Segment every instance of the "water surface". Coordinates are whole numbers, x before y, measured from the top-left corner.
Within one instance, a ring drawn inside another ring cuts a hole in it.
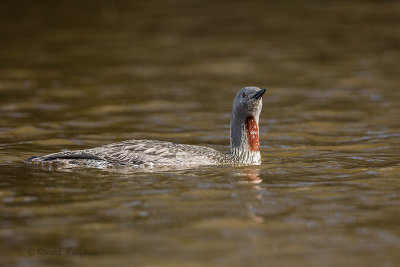
[[[374,266],[398,266],[400,262],[400,89],[400,34],[400,5],[395,1],[380,2],[376,1],[287,1],[283,3],[247,2],[220,3],[213,1],[136,2],[132,1],[39,1],[3,1],[0,5],[0,163],[0,262],[5,265],[30,266],[108,266],[112,264],[150,266]],[[55,152],[65,149],[83,149],[123,140],[144,138],[210,146],[224,151],[228,149],[229,123],[233,97],[240,88],[249,85],[268,87],[260,120],[262,165],[253,167],[207,167],[190,170],[146,173],[116,173],[91,169],[66,172],[29,166],[25,162],[29,156]]]

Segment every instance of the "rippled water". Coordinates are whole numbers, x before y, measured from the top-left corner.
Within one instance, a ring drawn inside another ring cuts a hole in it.
[[[0,163],[0,263],[10,266],[65,266],[74,265],[107,266],[111,264],[155,266],[362,266],[398,266],[400,262],[400,66],[400,6],[398,2],[358,1],[347,2],[292,1],[283,3],[194,1],[188,2],[74,1],[3,1],[0,5]],[[128,139],[144,138],[210,146],[227,151],[232,100],[237,90],[246,85],[268,87],[260,120],[260,134],[263,163],[259,166],[242,168],[214,167],[155,173],[116,173],[91,169],[66,172],[48,170],[25,164],[28,157],[68,149],[82,149]]]

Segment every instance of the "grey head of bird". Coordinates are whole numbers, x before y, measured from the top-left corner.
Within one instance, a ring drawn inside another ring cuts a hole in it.
[[[261,89],[257,87],[249,86],[251,87],[245,87],[240,90],[237,94],[234,100],[233,107],[233,113],[238,120],[240,117],[245,118],[249,116],[259,117],[262,109],[262,97],[267,88]]]

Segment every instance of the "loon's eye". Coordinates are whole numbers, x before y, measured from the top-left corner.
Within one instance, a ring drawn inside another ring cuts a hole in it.
[[[242,96],[243,98],[247,96],[246,95],[243,91]]]

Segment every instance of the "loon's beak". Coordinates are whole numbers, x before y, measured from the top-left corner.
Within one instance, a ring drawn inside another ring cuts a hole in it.
[[[254,99],[260,99],[266,91],[267,88],[265,88],[260,90],[251,98]]]

